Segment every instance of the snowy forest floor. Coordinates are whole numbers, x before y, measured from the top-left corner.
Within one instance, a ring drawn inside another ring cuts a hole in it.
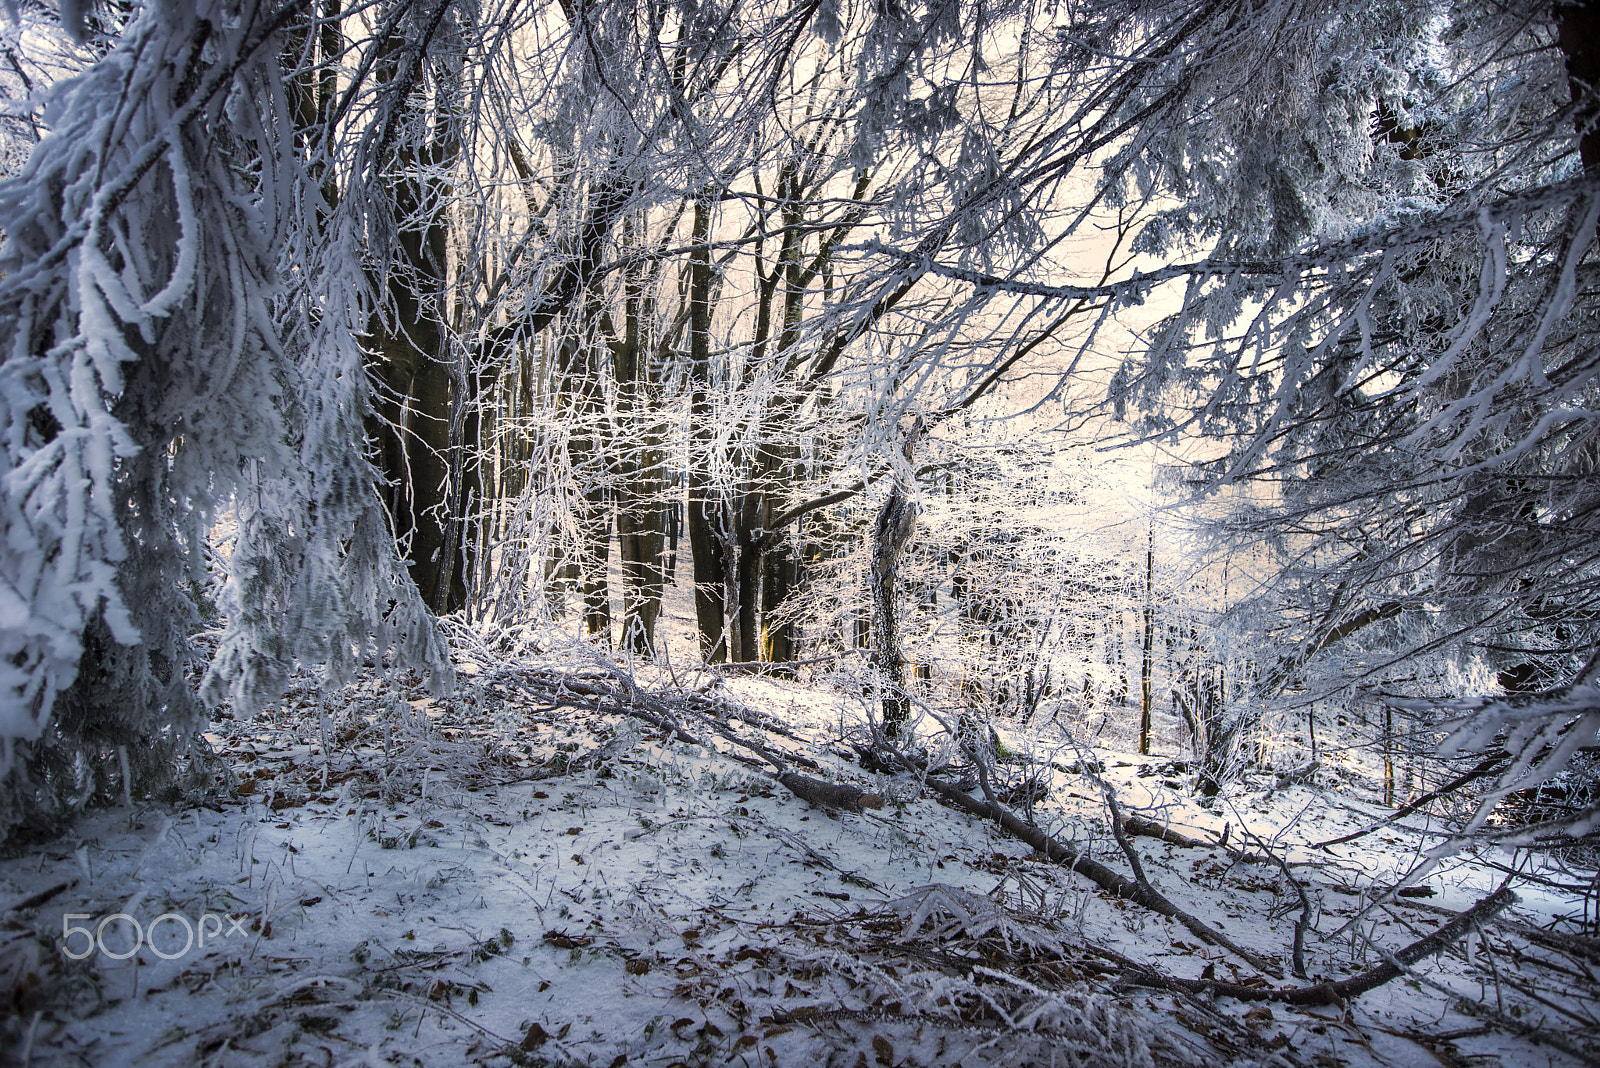
[[[538,657],[462,651],[458,691],[443,701],[381,673],[322,698],[310,682],[262,719],[218,719],[209,736],[227,768],[209,805],[138,803],[85,817],[70,835],[0,863],[0,973],[9,991],[1,1054],[31,1065],[726,1065],[846,1068],[947,1065],[1570,1065],[1600,1050],[1600,942],[1582,935],[1571,876],[1514,883],[1520,901],[1471,935],[1362,996],[1302,1006],[1162,987],[1161,978],[1213,979],[1259,989],[1313,986],[1370,970],[1500,886],[1511,855],[1457,855],[1420,882],[1432,894],[1375,903],[1435,844],[1421,815],[1339,847],[1311,846],[1370,826],[1388,813],[1365,788],[1333,777],[1299,785],[1255,775],[1202,809],[1156,759],[1074,748],[1057,723],[1001,724],[1003,791],[1037,777],[1049,794],[1011,793],[1016,809],[1058,839],[1126,873],[1092,769],[1099,760],[1125,811],[1212,843],[1228,824],[1228,847],[1133,839],[1151,883],[1175,903],[1276,964],[1274,977],[1145,908],[1111,896],[988,823],[944,806],[913,776],[864,772],[850,743],[865,740],[860,700],[831,687],[748,677],[642,673],[630,698],[628,677],[576,646],[547,641]],[[726,733],[759,741],[811,776],[853,783],[885,798],[883,809],[843,813],[801,800],[708,726],[719,717]],[[689,744],[613,706],[669,709],[690,693],[705,716],[679,721],[708,744]],[[1303,905],[1288,873],[1307,890],[1307,980],[1289,976],[1290,944]],[[1240,859],[1238,846],[1287,861]]]

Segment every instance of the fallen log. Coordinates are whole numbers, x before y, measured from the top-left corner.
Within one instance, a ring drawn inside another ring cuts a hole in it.
[[[1134,815],[1124,815],[1122,820],[1126,833],[1137,836],[1154,838],[1179,847],[1223,850],[1233,861],[1248,864],[1263,864],[1276,861],[1271,855],[1246,852],[1228,845],[1225,834],[1221,840],[1207,840],[1191,837],[1160,823]]]
[[[798,797],[809,802],[833,809],[840,809],[858,813],[865,809],[883,809],[886,800],[881,796],[843,783],[833,783],[792,772],[785,771],[772,776]]]
[[[1154,838],[1184,848],[1218,848],[1218,843],[1214,841],[1209,842],[1187,836],[1163,824],[1134,815],[1124,815],[1123,826],[1127,833],[1138,836]]]

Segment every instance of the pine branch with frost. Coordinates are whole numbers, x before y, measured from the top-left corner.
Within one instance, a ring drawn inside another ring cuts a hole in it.
[[[442,643],[397,568],[369,468],[361,454],[364,376],[350,316],[328,316],[330,334],[290,333],[277,253],[304,224],[274,192],[312,183],[282,120],[288,110],[274,41],[299,5],[156,3],[140,11],[99,64],[54,89],[44,116],[51,128],[22,172],[0,185],[0,229],[7,235],[0,281],[0,325],[10,343],[0,370],[0,509],[7,535],[0,552],[0,729],[6,778],[0,820],[49,819],[86,801],[70,770],[82,756],[93,766],[106,746],[132,746],[154,778],[204,720],[184,676],[197,615],[192,592],[206,581],[205,535],[222,510],[234,504],[244,516],[226,603],[234,611],[206,695],[232,695],[247,709],[277,694],[295,657],[323,664],[333,679],[346,675],[357,652],[379,642],[448,679]]]

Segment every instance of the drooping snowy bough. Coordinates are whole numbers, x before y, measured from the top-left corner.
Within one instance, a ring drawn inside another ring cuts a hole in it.
[[[280,690],[296,658],[339,677],[362,657],[391,647],[445,684],[450,674],[442,640],[398,564],[362,446],[367,388],[357,339],[371,303],[360,256],[328,255],[285,270],[278,250],[305,247],[308,228],[319,227],[317,244],[355,245],[358,205],[330,216],[298,156],[278,62],[284,31],[305,9],[298,3],[157,0],[141,8],[112,49],[89,71],[56,87],[45,114],[49,131],[22,172],[0,186],[0,334],[6,346],[0,377],[0,498],[5,534],[0,552],[0,838],[49,829],[97,794],[125,795],[159,784],[203,721],[203,705],[186,670],[195,651],[210,528],[229,509],[238,520],[222,601],[228,621],[203,689],[250,710]]]

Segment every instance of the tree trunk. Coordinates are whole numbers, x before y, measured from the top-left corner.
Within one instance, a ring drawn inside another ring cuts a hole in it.
[[[900,736],[910,718],[910,700],[905,688],[905,659],[900,643],[897,603],[900,560],[911,539],[920,510],[909,494],[901,479],[897,477],[874,525],[872,558],[869,579],[869,591],[874,617],[876,644],[871,661],[883,681],[882,714],[885,736],[893,741]],[[905,479],[912,477],[911,461],[922,427],[920,419],[906,435],[903,450],[907,462]]]
[[[480,441],[482,415],[479,376],[475,370],[461,376],[453,376],[455,391],[449,435],[448,472],[445,497],[443,542],[433,591],[424,591],[431,603],[448,605],[447,612],[469,607],[470,586],[477,557],[483,501]]]
[[[765,540],[765,534],[782,508],[782,489],[794,483],[800,459],[797,447],[771,439],[785,433],[799,417],[800,407],[795,398],[786,396],[774,400],[765,419],[768,439],[759,449],[742,507],[739,616],[742,647],[738,660],[786,661],[793,659],[791,623],[774,623],[770,615],[787,600],[795,584],[798,562],[791,550],[788,538]]]
[[[747,538],[758,556],[746,568],[756,579],[753,589],[746,589],[740,615],[750,619],[740,630],[747,647],[744,659],[759,659],[769,662],[794,660],[792,622],[775,623],[770,617],[790,597],[803,562],[794,555],[786,538],[760,549],[764,533],[779,510],[782,492],[794,482],[801,459],[798,447],[785,440],[801,413],[800,397],[789,391],[781,391],[773,400],[763,421],[767,431],[757,456],[752,481],[755,508],[745,508]],[[792,361],[799,348],[806,290],[816,276],[802,267],[804,210],[799,199],[799,168],[791,163],[780,181],[783,228],[782,244],[774,280],[781,276],[783,287],[782,313],[776,351],[782,360]],[[764,294],[763,317],[768,316],[773,290],[769,286]],[[767,342],[758,329],[758,348]]]
[[[656,624],[659,617],[665,581],[662,560],[664,537],[661,529],[660,480],[654,473],[659,467],[636,471],[618,500],[617,513],[619,548],[624,583],[623,594],[624,608],[623,645],[633,656],[653,657]]]
[[[608,576],[612,527],[609,496],[603,489],[586,496],[583,517],[580,521],[586,541],[582,555],[583,595],[584,600],[583,619],[585,633],[592,638],[598,638],[603,646],[609,650],[612,643],[610,597]]]
[[[759,660],[757,645],[760,627],[758,607],[761,599],[763,574],[761,565],[764,554],[754,538],[746,532],[760,528],[741,523],[735,533],[736,555],[731,568],[730,594],[728,606],[730,619],[728,642],[731,661],[747,663]],[[759,494],[746,492],[744,502],[747,506]]]
[[[709,663],[726,662],[729,652],[724,637],[724,607],[728,585],[728,536],[731,523],[726,504],[713,482],[708,468],[713,439],[709,393],[711,382],[711,296],[713,272],[709,243],[714,199],[710,192],[697,199],[693,208],[692,229],[694,249],[690,254],[689,287],[691,459],[689,464],[687,521],[695,585],[695,602],[702,657]]]
[[[1383,713],[1383,729],[1384,797],[1385,806],[1393,807],[1395,800],[1395,775],[1393,741],[1393,710],[1391,705],[1385,703]]]
[[[576,549],[576,577],[582,586],[584,631],[591,637],[599,637],[608,649],[612,641],[608,576],[612,523],[612,497],[609,466],[611,442],[606,428],[602,376],[598,295],[591,290],[580,303],[577,316],[567,316],[566,331],[559,352],[558,380],[565,396],[573,429],[567,444],[571,475],[578,482],[577,521],[580,542]]]
[[[1558,43],[1565,59],[1573,102],[1583,101],[1573,113],[1581,159],[1586,175],[1600,174],[1600,5],[1591,0],[1558,4],[1555,10],[1558,29]]]
[[[653,319],[651,303],[644,293],[641,268],[631,271],[625,283],[623,337],[613,347],[619,416],[625,428],[620,437],[635,444],[628,448],[621,440],[617,462],[622,474],[616,493],[616,519],[623,584],[623,647],[634,656],[649,658],[653,655],[656,626],[666,579],[662,568],[665,537],[665,446],[667,426],[658,413],[648,354],[653,350],[645,328]]]
[[[1141,755],[1148,755],[1150,748],[1150,738],[1152,727],[1152,694],[1154,615],[1153,566],[1153,526],[1148,536],[1145,584],[1145,601],[1143,613],[1142,660],[1141,673],[1141,712],[1138,751]]]
[[[793,621],[775,621],[774,615],[798,584],[802,562],[793,555],[787,543],[780,543],[779,549],[766,553],[762,590],[762,658],[768,662],[781,663],[795,660],[797,656]]]
[[[438,176],[450,171],[462,150],[450,101],[442,100],[432,136],[420,145],[402,141],[388,179],[395,225],[395,260],[386,279],[387,308],[374,313],[369,343],[377,355],[368,370],[378,382],[369,433],[377,445],[377,459],[388,485],[386,501],[398,543],[409,548],[409,571],[426,604],[438,614],[464,606],[467,591],[459,571],[451,567],[448,529],[454,474],[451,469],[456,390],[443,317],[448,259],[448,185]],[[408,45],[392,39],[384,44],[389,54],[398,54]]]

